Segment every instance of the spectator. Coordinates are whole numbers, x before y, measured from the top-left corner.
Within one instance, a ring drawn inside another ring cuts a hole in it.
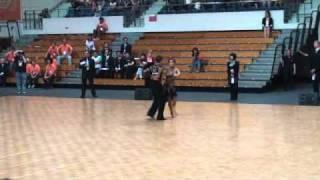
[[[153,51],[150,49],[147,54],[146,59],[148,65],[152,65],[154,62],[153,53],[152,55]]]
[[[94,60],[95,64],[96,75],[97,75],[99,74],[102,67],[102,57],[99,55],[98,54],[95,50],[93,53],[92,59]]]
[[[59,54],[57,58],[57,64],[59,65],[61,64],[61,60],[63,59],[67,59],[69,65],[73,64],[72,63],[72,53],[73,49],[71,45],[67,43],[67,40],[65,39],[63,39],[63,44],[60,45],[58,49],[58,52]]]
[[[55,79],[57,67],[53,62],[54,61],[50,58],[47,58],[47,63],[46,68],[43,79],[45,84],[45,88],[52,88],[53,86],[54,81]]]
[[[107,47],[105,50],[104,48],[101,56],[101,59],[102,67],[106,72],[107,77],[112,78],[114,78],[114,72],[115,64],[114,59],[112,55],[112,51],[111,49]]]
[[[8,63],[6,63],[4,58],[0,58],[0,86],[3,86],[3,88],[6,84],[6,79],[8,72]]]
[[[101,17],[99,18],[99,22],[96,27],[96,28],[93,32],[95,38],[98,39],[102,36],[101,35],[105,34],[106,32],[107,30],[108,32],[108,27],[107,23],[103,17]]]
[[[58,48],[59,48],[56,43],[57,42],[53,42],[49,48],[48,49],[46,57],[49,58],[47,57],[52,57],[56,58],[58,55]]]
[[[27,59],[26,59],[23,51],[17,51],[16,54],[14,61],[14,66],[16,74],[16,78],[17,94],[26,94],[26,71]]]
[[[40,77],[41,72],[40,67],[38,64],[37,65],[33,59],[30,64],[27,64],[27,87],[30,88],[35,88],[36,85],[38,85],[38,80]]]
[[[270,38],[272,32],[273,26],[273,18],[271,16],[270,11],[266,10],[268,11],[265,11],[265,16],[262,21],[264,33],[264,37],[266,38]]]
[[[120,49],[121,53],[126,54],[124,53],[129,53],[131,56],[131,51],[132,47],[128,42],[128,37],[124,37],[123,40],[123,44],[122,44]]]
[[[143,75],[144,67],[145,67],[147,63],[146,62],[146,55],[144,54],[142,54],[139,59],[137,64],[137,68],[136,75],[134,79],[135,80],[139,79],[143,79]]]
[[[229,56],[229,60],[227,64],[228,83],[229,84],[230,92],[230,97],[231,101],[234,101],[238,99],[238,89],[239,71],[239,67],[240,65],[238,61],[237,62],[237,57],[235,53],[231,53]]]
[[[191,72],[194,72],[194,69],[196,72],[200,72],[201,65],[200,52],[198,48],[196,47],[195,46],[192,50],[192,65]]]
[[[9,72],[13,70],[13,66],[15,58],[15,50],[16,50],[13,46],[12,48],[11,46],[10,51],[8,51],[5,55],[5,61],[8,63],[9,67],[8,66],[9,70],[8,70]]]
[[[115,62],[115,77],[117,78],[122,77],[120,78],[124,78],[124,62],[125,64],[123,56],[121,52],[117,52],[117,56]]]
[[[124,66],[125,70],[124,68],[125,72],[125,78],[128,79],[132,79],[133,77],[133,75],[135,71],[135,60],[131,57],[129,53],[127,52],[128,53],[124,53],[124,60],[125,64]]]
[[[89,34],[88,38],[85,43],[86,47],[86,51],[87,49],[90,53],[91,52],[96,50],[95,45],[95,43],[91,34],[90,36]]]

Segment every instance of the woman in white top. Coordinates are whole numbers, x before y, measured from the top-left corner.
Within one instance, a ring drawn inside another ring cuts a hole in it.
[[[101,60],[102,62],[102,57],[99,55],[98,54],[95,50],[93,53],[92,59],[93,59],[95,63],[96,75],[98,75],[99,74],[102,67]]]
[[[88,38],[85,43],[86,47],[86,51],[87,50],[90,52],[92,52],[96,50],[95,45],[95,43],[92,36],[90,36],[92,35],[88,36]]]
[[[262,22],[264,33],[264,37],[266,38],[270,38],[271,33],[273,28],[273,20],[271,16],[270,11],[267,10],[265,13],[265,17],[263,18]]]

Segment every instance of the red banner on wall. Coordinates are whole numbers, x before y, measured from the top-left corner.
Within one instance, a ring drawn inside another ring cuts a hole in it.
[[[21,0],[0,0],[0,20],[7,20],[11,21],[20,20],[21,18],[20,1]]]

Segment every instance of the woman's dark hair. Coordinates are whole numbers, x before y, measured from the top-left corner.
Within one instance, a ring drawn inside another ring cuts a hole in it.
[[[192,50],[192,56],[198,56],[200,53],[199,49],[196,47],[195,46]]]
[[[155,60],[157,63],[161,63],[162,59],[163,59],[162,56],[158,55],[155,59]]]
[[[267,16],[268,14],[268,17],[271,17],[271,14],[269,10],[266,10],[265,12]]]
[[[103,17],[99,17],[99,21],[104,21],[104,18]]]
[[[236,60],[237,59],[237,55],[234,53],[230,53],[229,57],[232,57],[233,60]]]

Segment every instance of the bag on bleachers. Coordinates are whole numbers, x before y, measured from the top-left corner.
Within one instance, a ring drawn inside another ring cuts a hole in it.
[[[315,106],[319,105],[319,101],[317,95],[315,94],[309,93],[311,94],[300,94],[299,97],[299,105],[306,105]]]
[[[139,88],[135,89],[135,100],[152,100],[152,94],[149,88]]]

